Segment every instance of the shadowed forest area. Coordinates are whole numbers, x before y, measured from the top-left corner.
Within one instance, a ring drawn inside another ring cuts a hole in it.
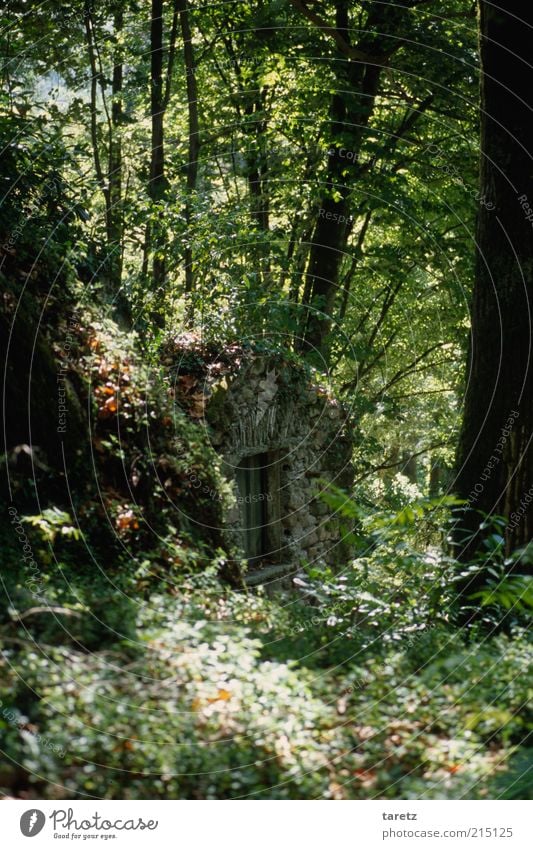
[[[533,540],[533,387],[531,357],[533,262],[533,11],[518,3],[361,0],[146,0],[6,0],[0,13],[0,331],[3,441],[0,523],[0,794],[16,799],[533,799],[531,636]]]

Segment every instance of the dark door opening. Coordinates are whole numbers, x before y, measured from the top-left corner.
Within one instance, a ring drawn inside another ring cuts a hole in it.
[[[265,468],[267,464],[267,458],[265,454],[258,454],[243,458],[236,470],[236,474],[243,525],[243,534],[245,554],[249,560],[255,560],[266,554],[266,530],[267,520],[265,490]]]
[[[279,470],[276,451],[248,456],[242,459],[236,469],[236,477],[243,528],[243,540],[246,557],[252,563],[261,559],[276,560],[279,553]]]

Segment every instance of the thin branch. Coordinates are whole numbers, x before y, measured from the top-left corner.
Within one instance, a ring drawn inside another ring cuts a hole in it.
[[[371,348],[378,334],[380,329],[386,318],[395,300],[398,293],[402,287],[404,282],[402,276],[395,287],[389,287],[383,302],[378,319],[367,342],[367,348]]]
[[[362,255],[362,248],[374,209],[369,209],[366,214],[358,234],[356,243],[354,247],[354,252],[350,269],[344,280],[342,300],[338,316],[338,321],[342,322],[345,316],[348,303],[353,275]]]
[[[304,0],[290,0],[291,4],[319,29],[329,35],[332,36],[340,52],[351,59],[368,64],[379,65],[381,66],[386,64],[390,54],[375,56],[367,53],[352,45],[347,41],[339,30],[332,26],[324,19],[319,15],[310,9]]]
[[[405,464],[405,458],[395,462],[382,464],[373,467],[355,480],[353,485],[356,485],[369,476],[376,473],[376,472],[392,468]],[[408,459],[410,460],[428,453],[428,452],[438,448],[447,446],[451,444],[449,440],[430,445],[419,451],[409,455]]]
[[[372,400],[376,400],[395,384],[404,379],[415,371],[420,372],[425,371],[430,368],[436,368],[441,365],[448,364],[456,361],[447,359],[441,360],[435,363],[428,364],[417,370],[417,366],[423,356],[429,355],[434,349],[440,347],[447,343],[441,343],[431,349],[430,349],[418,358],[416,362],[410,364],[410,366],[405,369],[398,371],[394,377],[383,387],[379,391]]]
[[[454,394],[456,391],[455,389],[445,388],[440,389],[415,391],[408,393],[404,393],[394,396],[390,396],[390,400],[395,401],[406,398],[410,398],[415,396],[437,394],[450,393]]]
[[[419,362],[435,350],[442,347],[448,343],[441,341],[432,346],[417,357],[406,367],[395,373],[395,374],[387,384],[379,390],[379,395],[381,395],[392,385],[415,369]],[[359,380],[359,376],[355,381],[350,381],[346,383],[341,387],[341,391],[344,391],[355,388]]]
[[[388,340],[380,347],[376,355],[372,360],[362,363],[361,367],[358,373],[358,381],[369,373],[385,355],[399,333],[399,329],[395,329],[392,333]]]

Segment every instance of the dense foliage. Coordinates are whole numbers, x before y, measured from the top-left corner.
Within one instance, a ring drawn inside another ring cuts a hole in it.
[[[450,542],[462,502],[451,491],[469,325],[468,308],[474,263],[472,228],[477,209],[490,203],[477,185],[477,57],[475,9],[457,0],[443,13],[437,3],[323,2],[198,3],[119,0],[29,3],[10,0],[0,14],[1,92],[0,345],[5,363],[0,537],[2,596],[0,607],[0,793],[23,798],[533,798],[531,694],[531,550],[508,551],[503,517],[475,514],[484,531],[483,548],[458,565]],[[322,563],[304,563],[289,587],[249,589],[243,581],[248,567],[224,530],[223,514],[232,494],[210,440],[202,387],[214,364],[223,375],[247,350],[277,352],[303,377],[318,371],[352,412],[356,480],[351,493],[330,487],[323,499],[340,513],[353,556],[328,569]],[[457,592],[475,577],[475,590]]]

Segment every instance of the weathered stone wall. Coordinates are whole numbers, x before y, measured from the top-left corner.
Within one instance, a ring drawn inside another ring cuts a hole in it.
[[[340,564],[347,553],[346,546],[340,543],[339,521],[319,496],[326,480],[343,487],[349,486],[353,478],[351,463],[351,444],[344,408],[323,388],[313,384],[307,372],[300,366],[277,356],[248,354],[237,373],[227,374],[218,382],[212,385],[206,411],[214,446],[223,458],[227,475],[231,479],[238,464],[244,457],[269,452],[277,452],[276,490],[270,496],[279,500],[278,551],[270,551],[266,561],[297,565],[302,561]],[[243,520],[235,482],[235,504],[226,519],[239,542]]]

